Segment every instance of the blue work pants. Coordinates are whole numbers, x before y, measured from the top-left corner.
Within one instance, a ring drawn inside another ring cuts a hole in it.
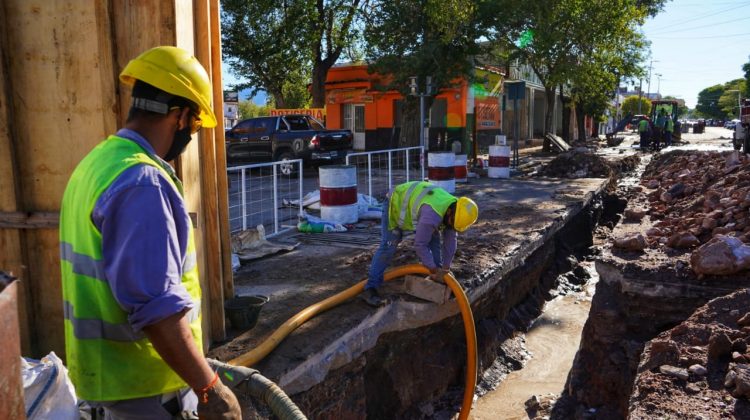
[[[364,289],[370,289],[377,288],[382,284],[384,280],[383,276],[390,263],[403,236],[403,231],[398,228],[391,230],[388,229],[389,221],[389,198],[386,198],[383,204],[383,212],[381,220],[381,242],[373,257],[368,274],[368,280]],[[441,250],[440,233],[436,231],[432,236],[428,246],[436,266],[441,268]]]

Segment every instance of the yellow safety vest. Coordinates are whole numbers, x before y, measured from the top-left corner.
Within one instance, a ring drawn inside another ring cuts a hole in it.
[[[135,165],[144,164],[153,166],[162,171],[173,186],[182,194],[182,186],[172,170],[156,158],[151,156],[135,142],[116,136],[110,136],[90,152],[75,169],[64,193],[60,221],[60,237],[65,339],[69,375],[80,398],[93,401],[110,401],[146,397],[174,391],[186,386],[185,382],[164,362],[142,331],[134,331],[128,321],[128,315],[115,300],[103,268],[102,235],[92,221],[92,212],[99,197],[124,170]],[[190,225],[186,258],[182,266],[182,282],[196,305],[188,314],[191,331],[198,348],[202,349],[200,306],[201,296],[193,231]]]
[[[443,189],[428,182],[420,181],[413,181],[396,186],[392,194],[389,203],[389,230],[398,228],[409,231],[415,229],[414,223],[417,218],[420,207],[424,204],[428,205],[439,215],[443,217],[450,205],[456,202],[457,198]]]

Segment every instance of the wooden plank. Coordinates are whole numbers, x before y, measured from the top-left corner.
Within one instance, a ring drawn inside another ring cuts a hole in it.
[[[219,221],[216,161],[215,156],[214,136],[215,130],[205,129],[200,132],[200,164],[202,187],[203,232],[205,259],[205,270],[208,299],[210,318],[210,338],[217,341],[225,339],[224,311],[223,307],[224,301],[221,260],[221,245]],[[195,22],[196,56],[212,77],[210,32],[209,7],[209,0],[195,0]],[[219,115],[218,109],[214,106],[215,114]]]
[[[100,33],[80,28],[97,28],[102,25],[94,2],[72,2],[64,0],[8,0],[3,3],[6,21],[3,30],[8,38],[6,51],[11,58],[7,67],[11,88],[14,139],[18,161],[17,177],[21,198],[15,211],[30,212],[58,212],[62,195],[71,172],[85,154],[99,142],[113,125],[115,113],[112,106],[112,88],[103,86],[101,72],[113,73],[102,60],[107,54],[101,52]],[[27,270],[24,275],[30,297],[26,303],[32,321],[28,328],[34,335],[31,339],[33,350],[30,356],[41,356],[52,350],[64,357],[58,235],[55,229],[25,230],[24,261]]]
[[[0,211],[17,211],[20,198],[20,179],[18,175],[18,159],[14,142],[12,119],[12,85],[8,71],[10,57],[6,54],[9,52],[7,31],[0,31],[0,162],[5,162],[0,167]],[[23,232],[16,229],[0,229],[0,270],[4,270],[19,276],[25,275],[24,266],[24,241]],[[28,287],[18,289],[18,316],[20,328],[21,347],[24,354],[31,354],[31,343],[29,333],[29,324],[30,320],[26,308],[26,304],[29,300]],[[4,7],[0,7],[0,27],[7,27]]]
[[[211,30],[211,58],[214,94],[213,101],[217,113],[218,125],[214,131],[215,135],[214,144],[215,148],[218,191],[229,191],[226,163],[225,131],[223,113],[223,86],[221,64],[222,57],[221,48],[221,34],[219,4],[219,0],[212,0],[210,6]],[[224,297],[234,297],[234,292],[233,272],[231,264],[231,244],[229,220],[229,210],[228,194],[218,194],[219,206],[219,231],[221,235],[221,250],[224,291]]]
[[[48,229],[57,229],[59,225],[59,212],[37,212],[28,214],[23,212],[4,212],[0,211],[0,229],[37,229],[41,228]]]

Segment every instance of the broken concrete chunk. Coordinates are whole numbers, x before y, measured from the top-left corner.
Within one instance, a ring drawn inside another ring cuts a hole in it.
[[[734,387],[737,375],[735,371],[733,370],[729,370],[726,375],[725,378],[724,383],[724,387],[729,388]]]
[[[432,279],[410,275],[405,278],[405,289],[406,293],[418,298],[439,304],[443,304],[449,296],[448,289],[446,285],[430,280]]]
[[[638,234],[621,238],[614,239],[614,246],[622,249],[634,251],[642,251],[647,247],[647,243],[644,237],[639,233]]]
[[[663,374],[667,375],[683,380],[687,380],[689,376],[687,370],[683,368],[676,367],[668,365],[663,365],[659,367],[659,371]]]
[[[640,209],[626,209],[624,213],[625,219],[628,221],[639,221],[643,219],[646,215],[647,214],[646,210]]]
[[[709,337],[708,356],[709,360],[715,360],[721,358],[725,356],[730,355],[732,348],[732,343],[726,333],[722,332],[714,333]]]
[[[733,274],[746,269],[750,267],[750,246],[744,245],[742,241],[734,237],[723,235],[717,235],[708,242],[700,247],[692,253],[690,258],[691,268],[698,274],[723,275]]]
[[[677,249],[688,249],[700,245],[699,239],[690,232],[681,232],[675,234],[670,237],[667,243],[667,246]]]
[[[740,327],[744,327],[750,325],[750,312],[748,312],[737,321],[737,322]]]
[[[689,367],[689,372],[697,376],[701,377],[706,375],[707,373],[707,369],[703,366],[699,364],[694,364]]]
[[[742,397],[745,398],[750,398],[750,367],[746,364],[737,364],[733,369],[737,374],[736,378],[734,382],[735,388],[733,395],[738,398]]]
[[[659,187],[660,185],[659,181],[655,179],[648,180],[647,187],[651,189],[655,189]]]

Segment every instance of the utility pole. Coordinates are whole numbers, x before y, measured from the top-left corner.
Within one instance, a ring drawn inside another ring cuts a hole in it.
[[[656,73],[655,75],[657,78],[657,98],[661,99],[660,96],[660,81],[662,77],[662,74]]]
[[[638,110],[638,114],[641,115],[642,115],[642,110],[641,112],[642,104],[642,79],[639,79],[639,84],[638,91],[639,89]]]
[[[418,92],[417,76],[412,76],[410,79],[410,95],[420,97],[420,118],[419,127],[420,145],[423,149],[423,151],[427,151],[428,147],[428,143],[425,138],[425,98],[432,94],[432,76],[425,76],[425,88],[423,92]]]
[[[658,62],[658,60],[653,60],[653,58],[650,62],[649,67],[648,77],[647,92],[647,97],[650,101],[650,85],[652,72],[653,64],[654,62]]]

